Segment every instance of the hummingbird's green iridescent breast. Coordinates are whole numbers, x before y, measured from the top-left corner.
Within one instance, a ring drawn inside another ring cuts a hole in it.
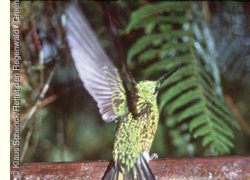
[[[130,111],[120,119],[116,134],[114,145],[113,155],[115,161],[120,163],[122,170],[126,173],[132,168],[137,160],[141,155],[145,151],[149,152],[157,128],[159,116],[158,111],[156,99],[157,95],[155,89],[157,85],[156,82],[150,81],[141,81],[136,86],[138,93],[138,98],[136,104],[138,115],[139,116],[135,119]]]
[[[139,97],[137,102],[137,106],[139,114],[139,118],[143,123],[143,130],[141,134],[141,139],[144,152],[145,151],[149,151],[157,129],[158,125],[159,117],[159,113],[157,105],[157,98],[158,92],[157,87],[158,85],[156,81],[142,81],[137,84],[138,94]]]

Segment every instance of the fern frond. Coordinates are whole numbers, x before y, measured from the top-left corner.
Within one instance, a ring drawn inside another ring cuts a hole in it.
[[[209,58],[204,59],[204,51],[199,51],[195,47],[199,40],[194,34],[193,24],[195,23],[195,16],[192,16],[191,3],[167,2],[161,2],[159,3],[146,5],[132,13],[129,24],[126,29],[127,32],[138,29],[143,29],[144,33],[132,46],[128,52],[127,61],[129,67],[142,69],[140,74],[146,79],[151,78],[155,78],[177,67],[181,67],[171,77],[162,84],[161,93],[159,96],[159,108],[166,118],[166,123],[171,129],[182,124],[187,124],[188,129],[193,138],[201,138],[203,147],[208,147],[213,154],[228,154],[233,147],[234,134],[232,128],[238,125],[224,101],[223,96],[216,93],[216,84],[214,80],[213,73],[210,71],[215,68],[208,63]],[[197,32],[197,25],[195,27]]]

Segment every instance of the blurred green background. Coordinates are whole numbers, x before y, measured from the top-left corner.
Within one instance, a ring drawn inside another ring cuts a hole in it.
[[[21,14],[22,20],[21,29],[22,69],[22,124],[37,100],[37,97],[47,80],[52,80],[48,82],[50,86],[44,98],[40,100],[37,110],[22,131],[22,151],[21,158],[23,162],[41,162],[99,160],[112,159],[112,149],[115,131],[115,123],[106,124],[101,118],[95,102],[84,88],[78,76],[65,40],[63,11],[72,2],[56,1],[21,1]],[[235,145],[230,154],[235,155],[249,155],[250,151],[249,137],[250,101],[250,82],[249,78],[250,66],[250,17],[250,4],[246,2],[192,2],[197,4],[203,9],[204,21],[211,30],[215,42],[218,59],[217,63],[220,71],[222,86],[226,100],[242,128],[236,132]],[[128,24],[131,13],[137,9],[152,2],[149,1],[137,1],[95,2],[79,1],[79,4],[97,35],[98,39],[110,58],[119,68],[126,63],[128,49],[143,32],[139,31],[132,33],[124,33],[125,28]],[[158,154],[160,158],[167,157],[200,156],[209,155],[198,139],[194,139],[190,133],[182,132],[188,127],[184,124],[175,129],[168,128],[162,117],[151,151]],[[137,79],[143,79],[138,69],[131,69]],[[55,73],[51,79],[49,77],[53,71]]]

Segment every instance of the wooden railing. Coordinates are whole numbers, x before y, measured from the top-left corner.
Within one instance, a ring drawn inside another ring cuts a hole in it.
[[[192,158],[170,159],[162,159],[154,160],[150,162],[150,166],[157,179],[162,180],[177,179],[181,180],[188,179],[226,179],[245,180],[250,179],[250,157],[211,157],[207,158]],[[100,180],[103,176],[108,166],[109,162],[105,161],[94,161],[92,162],[74,162],[52,163],[25,163],[20,166],[20,177],[13,178],[14,167],[11,167],[11,179],[43,180],[76,180],[80,179],[93,180]]]

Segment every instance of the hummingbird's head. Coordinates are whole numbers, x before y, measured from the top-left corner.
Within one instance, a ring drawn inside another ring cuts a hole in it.
[[[137,86],[138,92],[140,96],[144,98],[144,99],[149,101],[154,100],[155,100],[158,93],[158,82],[156,81],[142,81],[137,84]]]
[[[142,81],[137,84],[137,87],[139,95],[149,102],[156,99],[160,88],[161,84],[166,80],[174,73],[178,70],[179,66],[177,66],[177,67],[167,73],[160,78],[156,81],[152,81],[146,80],[148,81]]]

